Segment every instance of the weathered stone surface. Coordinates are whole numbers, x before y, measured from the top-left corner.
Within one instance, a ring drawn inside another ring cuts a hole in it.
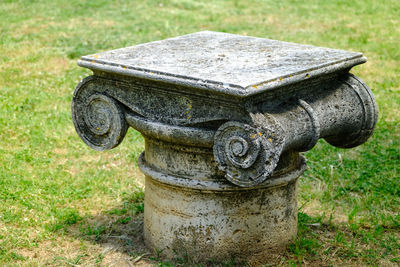
[[[255,256],[261,257],[284,250],[286,245],[295,238],[297,231],[297,179],[289,183],[274,187],[270,187],[248,190],[232,191],[226,190],[216,194],[215,192],[192,189],[183,190],[179,187],[170,186],[156,181],[150,176],[146,176],[146,184],[144,230],[146,245],[161,251],[169,258],[188,256],[195,261],[224,261],[233,257],[237,260],[248,260]]]
[[[238,95],[247,95],[254,94],[280,86],[294,83],[304,79],[348,68],[366,61],[362,54],[358,53],[279,41],[217,32],[204,31],[174,38],[134,46],[82,57],[78,64],[84,67],[153,80],[162,80],[171,83],[203,88],[216,92]]]
[[[121,142],[129,126],[141,132],[146,141],[146,147],[139,160],[139,166],[146,176],[145,225],[145,238],[149,247],[164,251],[166,256],[173,257],[177,248],[181,253],[190,252],[196,260],[225,259],[233,254],[242,259],[277,251],[286,245],[296,235],[296,183],[306,164],[298,152],[310,150],[321,137],[332,145],[347,148],[359,145],[366,141],[372,133],[377,120],[377,107],[370,89],[359,79],[348,72],[352,66],[366,62],[361,53],[357,53],[244,36],[212,32],[200,32],[183,36],[82,57],[78,64],[93,70],[94,75],[84,79],[75,90],[72,106],[73,119],[76,130],[84,142],[96,150],[112,149]]]

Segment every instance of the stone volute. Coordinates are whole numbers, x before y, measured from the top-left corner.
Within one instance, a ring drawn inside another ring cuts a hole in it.
[[[321,137],[336,147],[349,148],[362,144],[372,133],[377,120],[377,107],[371,91],[360,79],[349,73],[350,68],[366,61],[361,53],[357,53],[259,38],[206,31],[82,57],[78,64],[93,71],[93,75],[81,80],[73,95],[72,116],[77,133],[88,146],[99,151],[110,149],[121,143],[129,127],[139,130],[145,140],[145,150],[139,158],[139,167],[146,177],[145,190],[144,236],[147,247],[160,251],[168,258],[186,254],[196,261],[223,260],[234,256],[239,259],[262,258],[272,253],[279,253],[297,234],[297,179],[305,169],[305,162],[299,152],[310,150]]]

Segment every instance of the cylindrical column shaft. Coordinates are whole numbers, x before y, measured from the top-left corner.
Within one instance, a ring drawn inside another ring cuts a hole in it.
[[[184,188],[167,185],[156,181],[151,176],[146,176],[146,182],[144,226],[144,235],[147,246],[158,251],[169,258],[188,256],[193,260],[203,262],[213,260],[225,260],[233,257],[237,259],[246,260],[253,258],[262,258],[268,255],[282,250],[288,243],[294,239],[297,233],[297,179],[289,183],[275,187],[236,191],[223,191],[219,192]]]

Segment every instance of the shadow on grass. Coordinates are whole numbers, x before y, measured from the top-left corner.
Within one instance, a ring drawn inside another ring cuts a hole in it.
[[[67,213],[61,222],[48,226],[50,231],[64,233],[76,239],[86,241],[100,249],[95,258],[82,255],[73,259],[55,259],[53,263],[65,262],[69,265],[134,266],[289,266],[306,264],[311,266],[330,265],[386,264],[388,265],[397,264],[399,259],[395,257],[398,241],[391,237],[392,233],[388,232],[366,230],[353,225],[336,225],[332,223],[332,218],[318,217],[312,217],[302,212],[298,213],[298,235],[282,254],[282,256],[247,264],[237,262],[233,259],[223,263],[211,262],[201,265],[192,263],[191,256],[177,253],[176,258],[170,261],[163,260],[161,251],[149,251],[144,244],[143,235],[143,215],[144,207],[143,203],[144,195],[142,191],[138,191],[124,199],[120,207],[105,211],[96,216],[81,217],[73,212]],[[94,254],[93,250],[88,250],[86,254]]]
[[[71,227],[72,231],[71,232],[75,237],[89,241],[101,246],[103,248],[102,255],[102,265],[116,264],[120,266],[131,266],[139,263],[144,264],[155,264],[160,258],[145,247],[143,236],[143,213],[132,215],[118,215],[112,214],[116,210],[111,210],[107,212],[94,217],[84,219],[75,227]]]
[[[102,251],[100,256],[97,256],[96,265],[108,266],[112,265],[119,266],[222,266],[245,266],[243,262],[238,262],[233,258],[225,262],[211,262],[204,264],[197,264],[193,262],[190,256],[184,253],[177,252],[176,257],[171,260],[165,260],[161,251],[151,251],[145,246],[143,234],[143,214],[144,210],[143,199],[143,194],[139,192],[129,199],[125,199],[121,207],[112,209],[95,216],[80,217],[70,213],[63,222],[63,226],[59,225],[52,225],[54,231],[62,231],[76,239],[87,241],[101,247]],[[88,262],[81,258],[75,258],[71,259],[59,258],[59,262],[67,262],[68,265],[81,265],[86,266]]]
[[[157,256],[146,248],[143,237],[143,222],[144,200],[144,194],[142,190],[138,189],[130,195],[123,197],[121,205],[93,216],[89,215],[81,216],[75,209],[65,209],[58,213],[56,222],[46,225],[47,230],[63,236],[68,236],[74,239],[82,241],[89,246],[81,251],[78,256],[61,257],[57,256],[54,258],[52,264],[88,266],[88,265],[101,266],[141,266],[154,265],[159,260]]]
[[[66,256],[56,256],[51,263],[55,265],[86,266],[90,265],[99,266],[245,266],[233,258],[225,262],[210,262],[206,264],[196,264],[192,261],[191,256],[186,253],[177,252],[175,258],[171,260],[164,260],[162,251],[151,251],[145,246],[143,232],[144,193],[140,188],[130,195],[123,198],[120,206],[100,213],[95,216],[80,216],[75,209],[65,209],[58,212],[56,222],[46,226],[48,231],[71,237],[94,245],[97,249],[88,249],[74,256],[70,255]]]

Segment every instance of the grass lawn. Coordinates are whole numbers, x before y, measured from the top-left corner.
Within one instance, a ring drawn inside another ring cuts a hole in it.
[[[170,263],[160,261],[160,255],[145,250],[142,239],[143,191],[143,176],[137,168],[137,157],[144,148],[144,142],[139,133],[130,129],[123,143],[113,150],[101,153],[90,150],[79,138],[74,129],[70,113],[70,106],[74,86],[91,71],[77,67],[76,60],[83,55],[204,30],[214,30],[363,52],[370,61],[351,70],[369,85],[376,96],[380,112],[375,133],[366,144],[351,150],[336,149],[321,140],[313,150],[306,153],[309,168],[300,179],[299,210],[299,234],[297,240],[289,246],[284,256],[273,263],[281,265],[377,265],[395,266],[400,264],[400,0],[338,0],[224,1],[174,0],[170,1],[42,0],[33,1],[0,0],[0,266],[34,266],[51,265],[55,266],[100,265],[137,266],[156,265],[163,266],[190,265],[190,259],[178,258]],[[229,261],[226,266],[235,264]]]

